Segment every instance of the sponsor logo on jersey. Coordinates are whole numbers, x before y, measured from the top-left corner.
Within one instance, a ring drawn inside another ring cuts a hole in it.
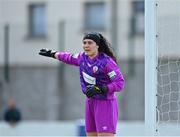
[[[82,72],[83,76],[83,78],[85,81],[86,82],[89,84],[95,85],[96,83],[96,78],[93,77],[84,72]]]

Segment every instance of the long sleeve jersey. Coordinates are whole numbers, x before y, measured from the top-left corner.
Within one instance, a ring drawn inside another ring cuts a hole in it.
[[[125,83],[125,81],[119,67],[118,66],[112,58],[107,55],[103,53],[99,53],[95,58],[91,59],[83,52],[83,53],[72,54],[68,52],[59,52],[58,57],[59,60],[65,63],[72,65],[79,66],[80,79],[81,85],[82,90],[85,95],[87,87],[88,85],[92,85],[103,86],[106,85],[108,88],[108,92],[104,94],[98,94],[94,96],[93,97],[93,98],[98,99],[111,99],[115,97],[114,95],[114,91],[115,92],[121,91],[124,87]]]

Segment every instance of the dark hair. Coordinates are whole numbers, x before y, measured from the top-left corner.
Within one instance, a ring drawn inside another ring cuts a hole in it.
[[[113,52],[112,46],[111,45],[103,35],[99,33],[100,39],[100,44],[98,50],[100,52],[102,52],[108,55],[109,56],[117,63],[117,60]]]
[[[103,35],[99,33],[95,32],[88,32],[90,33],[86,33],[83,38],[83,40],[86,39],[90,39],[96,42],[97,45],[99,46],[98,51],[106,54],[109,56],[117,63],[117,61],[112,49],[112,46],[111,45]]]

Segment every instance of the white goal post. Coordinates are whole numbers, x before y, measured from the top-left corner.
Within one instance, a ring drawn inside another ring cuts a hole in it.
[[[155,135],[156,131],[156,94],[157,88],[156,83],[157,79],[156,68],[157,64],[156,51],[156,37],[155,12],[156,5],[155,0],[145,0],[145,132],[148,136],[153,135]]]
[[[145,129],[146,129],[145,133],[149,136],[153,135],[162,136],[180,136],[180,74],[180,13],[180,0],[145,0]]]

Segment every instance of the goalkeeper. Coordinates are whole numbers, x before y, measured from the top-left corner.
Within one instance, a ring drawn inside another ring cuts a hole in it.
[[[118,118],[118,104],[117,99],[115,95],[115,92],[122,90],[124,87],[125,82],[122,74],[117,64],[116,59],[110,47],[109,43],[101,33],[91,32],[84,35],[82,42],[83,42],[83,46],[84,52],[75,54],[72,54],[68,52],[59,52],[46,49],[41,49],[39,53],[40,55],[54,58],[59,60],[65,63],[77,66],[79,66],[80,74],[80,80],[83,93],[87,96],[86,103],[85,122],[86,132],[87,136],[113,136],[116,134],[116,130]]]

